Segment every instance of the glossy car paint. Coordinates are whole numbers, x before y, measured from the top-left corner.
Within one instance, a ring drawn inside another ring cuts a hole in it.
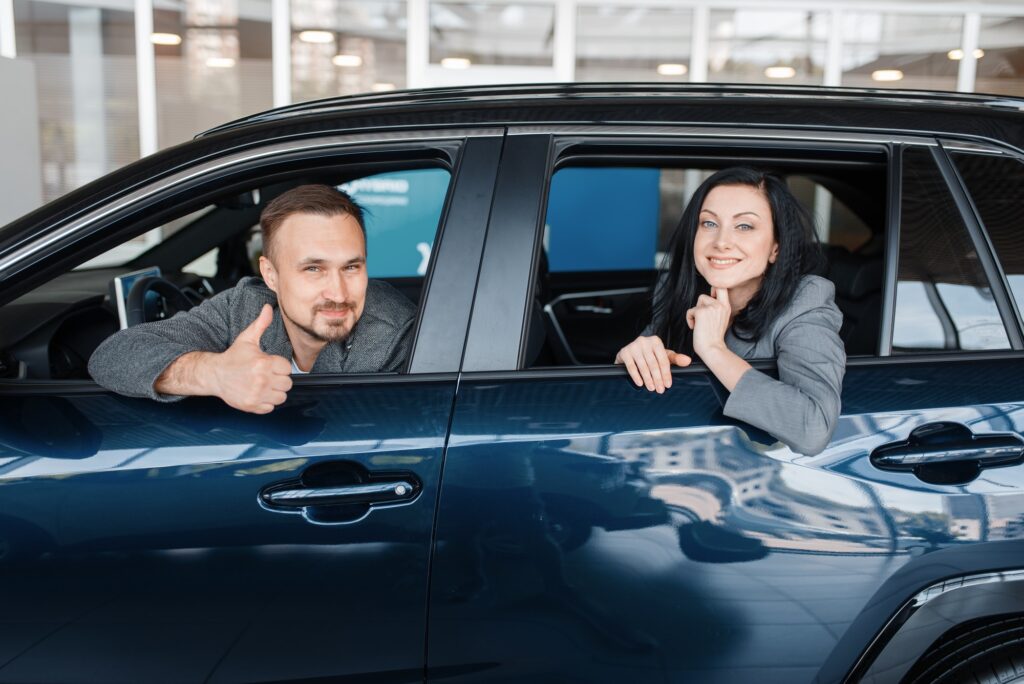
[[[242,682],[373,676],[389,682],[421,680],[427,563],[442,451],[455,385],[453,378],[319,387],[297,385],[286,406],[267,416],[243,415],[214,400],[196,399],[169,405],[91,393],[3,400],[4,423],[0,431],[0,533],[8,546],[0,573],[1,681],[77,682],[182,681]],[[392,507],[378,506],[359,522],[332,525],[310,515],[270,511],[259,503],[258,493],[271,485],[296,480],[316,467],[344,480],[354,463],[376,473],[409,473],[423,486],[416,500]]]

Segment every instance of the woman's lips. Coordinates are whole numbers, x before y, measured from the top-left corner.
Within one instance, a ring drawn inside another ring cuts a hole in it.
[[[733,258],[721,259],[713,257],[708,257],[707,261],[713,269],[727,269],[737,264],[741,260]]]

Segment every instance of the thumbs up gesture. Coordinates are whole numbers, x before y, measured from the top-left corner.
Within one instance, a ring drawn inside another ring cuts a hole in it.
[[[234,408],[253,413],[266,414],[285,401],[292,386],[290,363],[282,357],[264,353],[260,347],[260,339],[273,319],[272,307],[265,304],[258,317],[238,335],[232,345],[223,352],[212,356],[205,365],[210,373],[210,393],[220,398]]]

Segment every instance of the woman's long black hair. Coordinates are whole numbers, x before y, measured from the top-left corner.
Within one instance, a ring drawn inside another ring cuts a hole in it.
[[[666,258],[668,263],[667,275],[660,283],[655,296],[653,315],[654,333],[660,337],[667,348],[692,354],[692,332],[686,324],[686,311],[694,306],[700,294],[710,294],[710,286],[695,268],[693,250],[701,209],[710,190],[719,185],[745,185],[761,191],[767,199],[771,210],[775,237],[779,249],[776,261],[768,266],[761,287],[733,322],[733,330],[738,337],[749,340],[758,340],[791,300],[802,276],[818,269],[822,261],[822,253],[810,214],[793,195],[781,177],[748,167],[731,167],[716,172],[699,186],[685,209],[670,243]]]

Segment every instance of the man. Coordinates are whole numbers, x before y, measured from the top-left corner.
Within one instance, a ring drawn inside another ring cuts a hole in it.
[[[216,396],[237,409],[264,415],[285,401],[292,384],[291,373],[359,373],[400,370],[409,354],[415,307],[387,283],[368,280],[366,268],[366,238],[361,208],[346,194],[324,185],[303,185],[284,193],[269,203],[260,216],[264,253],[259,262],[262,279],[249,277],[193,309],[165,320],[132,327],[105,339],[89,360],[89,371],[98,384],[121,394],[170,401],[186,396]]]

